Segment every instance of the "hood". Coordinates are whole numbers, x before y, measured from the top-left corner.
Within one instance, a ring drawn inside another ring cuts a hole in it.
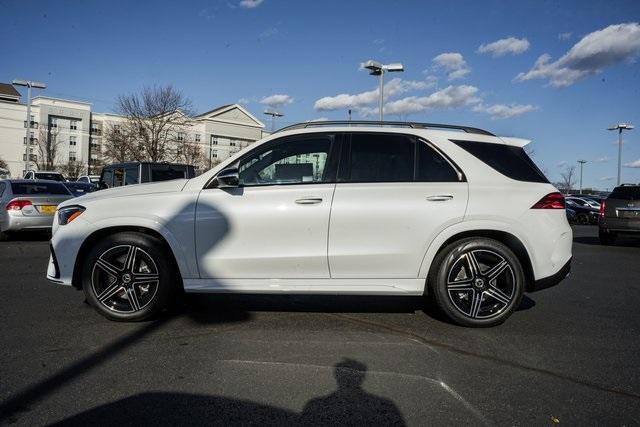
[[[175,180],[138,184],[96,191],[76,198],[71,199],[60,205],[61,206],[80,204],[89,201],[131,196],[173,192],[178,192],[182,190],[188,181],[187,179],[177,179]]]

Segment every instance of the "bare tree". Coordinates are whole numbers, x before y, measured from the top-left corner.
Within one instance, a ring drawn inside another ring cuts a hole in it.
[[[54,170],[58,159],[59,149],[61,142],[58,137],[60,130],[56,127],[41,127],[36,144],[38,151],[36,165],[39,170]]]
[[[563,189],[567,191],[571,191],[571,190],[576,183],[576,165],[567,165],[564,170],[560,175],[561,179],[560,183]]]
[[[6,161],[4,159],[0,158],[0,169],[4,169],[6,170],[8,169],[8,165]]]
[[[83,175],[86,169],[85,165],[80,162],[74,161],[70,161],[66,164],[62,164],[57,166],[57,170],[59,170],[63,175],[72,180],[76,180],[79,176]]]
[[[122,162],[134,160],[141,160],[142,156],[139,148],[136,144],[136,142],[124,128],[123,130],[123,125],[115,124],[106,124],[104,127],[104,133],[102,153],[105,159],[110,162]]]
[[[203,170],[209,165],[200,144],[192,141],[186,140],[179,142],[175,150],[175,156],[174,161],[180,163],[192,165],[198,170]]]
[[[144,87],[140,94],[122,95],[117,98],[117,112],[127,118],[122,123],[120,130],[126,141],[130,142],[133,147],[139,147],[139,160],[156,161],[165,161],[170,160],[174,153],[174,148],[184,142],[187,129],[191,122],[192,109],[190,100],[172,86],[162,86]]]

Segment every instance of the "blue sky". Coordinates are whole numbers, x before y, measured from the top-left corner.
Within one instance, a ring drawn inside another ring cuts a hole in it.
[[[0,32],[0,81],[7,82],[19,77],[47,82],[46,95],[92,101],[95,111],[112,111],[116,95],[138,91],[144,85],[173,84],[191,98],[198,113],[219,105],[240,101],[261,120],[268,102],[286,115],[278,124],[322,118],[344,119],[350,106],[355,118],[368,117],[375,112],[375,79],[359,68],[362,61],[403,62],[406,72],[387,76],[389,95],[386,118],[474,125],[501,134],[533,139],[534,159],[554,181],[564,166],[582,159],[590,161],[585,167],[584,185],[610,189],[615,184],[617,147],[614,134],[605,127],[620,120],[640,125],[640,13],[640,1],[323,1],[245,0],[155,1],[153,6],[130,1],[32,1],[0,0],[3,22]],[[625,134],[623,162],[639,166],[623,168],[623,181],[640,181],[640,128]]]

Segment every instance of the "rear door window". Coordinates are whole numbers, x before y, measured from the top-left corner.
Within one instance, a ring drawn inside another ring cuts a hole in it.
[[[447,159],[446,159],[433,148],[422,141],[417,141],[417,160],[416,181],[425,182],[456,182],[461,181],[461,177]]]
[[[548,183],[547,179],[526,153],[523,148],[499,143],[491,143],[460,140],[450,140],[454,143],[485,163],[500,173],[514,180],[529,182]]]
[[[119,187],[124,185],[124,168],[115,168],[113,172],[113,187]]]
[[[113,174],[113,170],[111,169],[105,169],[102,174],[101,181],[102,185],[106,188],[111,188],[112,186]]]
[[[151,182],[170,180],[177,179],[182,179],[186,177],[186,166],[166,165],[151,165]]]
[[[640,200],[640,186],[621,186],[615,188],[609,197],[610,199],[627,200]]]
[[[345,165],[341,168],[340,181],[345,182],[407,182],[412,181],[414,176],[415,148],[414,140],[404,135],[377,133],[352,133],[348,139]]]

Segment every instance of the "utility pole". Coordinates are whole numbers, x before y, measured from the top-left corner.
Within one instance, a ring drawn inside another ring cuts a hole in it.
[[[587,164],[587,161],[585,160],[578,160],[578,162],[580,165],[580,185],[579,194],[582,194],[583,182],[583,167],[586,162]]]
[[[41,89],[45,89],[46,85],[40,82],[25,80],[21,80],[15,79],[12,83],[13,85],[27,87],[27,111],[26,124],[25,149],[25,175],[29,168],[30,159],[29,156],[29,146],[31,145],[30,134],[32,128],[31,125],[31,89],[34,88]]]
[[[613,131],[618,130],[618,164],[617,185],[619,186],[621,183],[622,149],[623,142],[622,137],[622,130],[631,130],[635,127],[628,123],[619,123],[606,129]]]
[[[398,63],[388,64],[382,64],[379,62],[373,60],[369,60],[364,64],[364,68],[368,69],[370,75],[379,76],[379,119],[381,123],[383,121],[384,91],[384,72],[403,72],[404,68],[402,64]]]
[[[285,115],[284,114],[274,111],[270,110],[265,110],[263,114],[271,116],[271,132],[273,133],[275,130],[275,118],[278,117],[282,117]]]

